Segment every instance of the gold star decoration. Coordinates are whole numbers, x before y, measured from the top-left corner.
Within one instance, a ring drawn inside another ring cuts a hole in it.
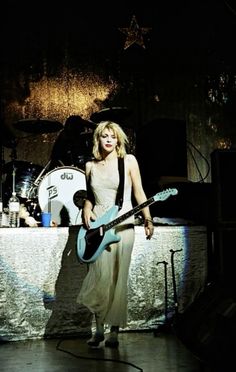
[[[133,14],[129,28],[119,28],[119,30],[127,36],[124,47],[124,51],[125,50],[131,46],[131,45],[136,43],[145,49],[145,43],[144,45],[143,35],[147,34],[151,29],[151,28],[140,28],[137,22],[135,14],[134,16]]]

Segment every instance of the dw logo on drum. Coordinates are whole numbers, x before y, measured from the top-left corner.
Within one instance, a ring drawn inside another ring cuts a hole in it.
[[[73,174],[72,173],[68,173],[64,172],[65,173],[61,175],[61,179],[64,180],[64,179],[69,180],[73,179]]]

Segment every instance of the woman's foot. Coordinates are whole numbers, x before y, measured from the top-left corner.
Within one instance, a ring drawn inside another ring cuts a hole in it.
[[[108,347],[113,348],[117,348],[119,346],[118,335],[119,331],[119,327],[113,327],[115,326],[111,327],[111,330],[109,335],[105,342],[105,346]]]
[[[104,340],[104,334],[100,333],[98,333],[96,332],[92,337],[92,338],[87,341],[88,346],[90,346],[92,348],[97,348],[101,347]]]

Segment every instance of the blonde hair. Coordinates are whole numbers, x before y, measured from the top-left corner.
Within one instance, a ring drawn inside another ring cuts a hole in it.
[[[93,151],[92,151],[95,158],[96,159],[101,161],[102,157],[100,149],[100,138],[102,134],[105,129],[112,130],[114,134],[117,138],[117,145],[116,149],[118,157],[124,157],[126,154],[126,146],[129,142],[128,138],[126,134],[123,130],[117,123],[110,121],[101,121],[97,126],[94,132],[93,137]]]

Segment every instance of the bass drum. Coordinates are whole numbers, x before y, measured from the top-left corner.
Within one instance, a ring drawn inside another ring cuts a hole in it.
[[[38,202],[42,212],[52,212],[52,220],[55,221],[58,226],[67,226],[81,224],[81,215],[82,203],[78,202],[78,195],[82,195],[84,199],[86,196],[86,180],[84,171],[72,166],[66,167],[59,167],[46,174],[40,183],[38,189]]]

